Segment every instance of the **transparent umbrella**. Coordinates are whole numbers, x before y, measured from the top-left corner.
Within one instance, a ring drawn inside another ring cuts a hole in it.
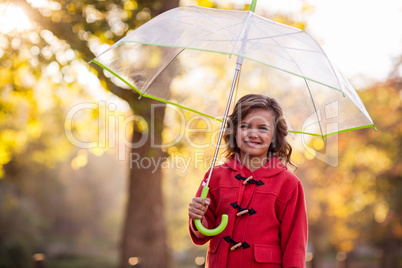
[[[282,107],[291,132],[323,137],[359,128],[374,127],[373,122],[354,88],[345,77],[328,58],[320,46],[312,37],[302,30],[269,20],[254,13],[256,0],[252,1],[250,11],[221,10],[202,7],[188,6],[172,9],[156,17],[138,28],[100,54],[92,61],[111,73],[116,81],[139,93],[139,98],[146,97],[177,106],[214,119],[222,121],[221,129],[206,185],[201,196],[205,199],[209,190],[208,185],[212,174],[231,103],[246,94],[253,93],[265,94],[278,100]],[[220,225],[212,230],[204,228],[198,219],[195,223],[198,229],[206,235],[216,235],[224,229],[228,221],[227,215],[223,215]],[[229,70],[234,72],[229,76],[218,77],[217,70]],[[172,81],[169,87],[160,87],[168,81]],[[227,99],[225,108],[221,103],[222,98]],[[241,70],[243,76],[239,80]],[[185,71],[188,76],[182,76]]]

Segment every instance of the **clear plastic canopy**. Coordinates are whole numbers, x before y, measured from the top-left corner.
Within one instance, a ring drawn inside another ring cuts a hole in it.
[[[136,91],[142,96],[155,99],[181,107],[209,117],[220,118],[224,110],[232,81],[237,57],[244,59],[235,101],[246,94],[253,93],[265,94],[278,100],[282,107],[291,132],[325,136],[353,129],[375,126],[354,88],[336,67],[332,64],[316,41],[304,31],[266,19],[249,11],[222,10],[200,7],[187,6],[170,10],[156,17],[137,29],[96,57],[93,61],[111,73],[120,85]]]

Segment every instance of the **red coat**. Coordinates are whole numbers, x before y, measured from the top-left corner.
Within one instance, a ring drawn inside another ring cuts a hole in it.
[[[212,200],[203,220],[203,225],[209,229],[215,228],[220,223],[222,214],[228,214],[229,220],[227,227],[223,232],[214,237],[208,237],[197,231],[192,221],[190,220],[190,232],[193,242],[198,245],[202,245],[210,240],[207,256],[207,262],[206,267],[215,268],[222,268],[226,267],[233,268],[239,267],[244,268],[250,267],[273,268],[305,267],[305,257],[307,241],[307,219],[304,195],[302,185],[299,179],[289,171],[275,156],[264,166],[252,172],[236,158],[232,159],[224,164],[214,168],[209,186],[210,190],[208,196]],[[243,181],[252,174],[254,180],[244,185]],[[248,208],[249,212],[237,217],[237,213]],[[238,249],[230,250],[233,246],[239,242],[243,243]],[[200,196],[203,187],[202,184],[196,194]],[[206,176],[202,182],[206,182]]]

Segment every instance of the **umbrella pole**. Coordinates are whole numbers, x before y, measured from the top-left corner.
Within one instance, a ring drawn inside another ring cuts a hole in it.
[[[233,96],[234,91],[238,80],[241,68],[243,61],[242,57],[238,56],[236,64],[235,72],[232,84],[227,103],[223,119],[221,126],[217,144],[214,155],[209,172],[206,183],[203,187],[200,198],[206,199],[209,191],[209,184],[216,161],[218,154],[219,149],[223,135],[225,129],[229,111]],[[222,232],[226,227],[228,223],[228,215],[223,213],[221,223],[214,229],[208,229],[203,226],[200,219],[194,219],[194,223],[196,227],[199,231],[205,235],[209,236],[213,236],[218,234]],[[254,13],[255,9],[257,0],[252,0],[252,3],[250,7],[250,11]],[[241,48],[244,49],[244,42]]]
[[[229,111],[233,96],[234,90],[236,86],[236,83],[238,79],[240,72],[241,66],[243,62],[243,58],[242,57],[238,57],[237,59],[234,77],[228,99],[224,115],[222,124],[221,126],[217,144],[211,165],[206,184],[205,186],[208,187],[210,179],[211,178],[213,169],[215,165],[218,154],[219,149],[223,135],[225,129]]]
[[[211,167],[208,176],[206,184],[206,187],[208,187],[210,179],[212,175],[213,168],[215,165],[221,141],[226,124],[227,118],[231,103],[234,91],[239,75],[242,63],[243,63],[243,58],[239,56],[237,59],[234,77],[233,80],[229,96],[224,115],[223,121],[221,126],[217,144],[215,151],[214,156],[212,160]],[[255,12],[255,11],[257,0],[252,0],[251,7],[250,5],[250,10],[251,12]],[[244,48],[244,44],[243,42],[242,49],[243,50]]]
[[[235,72],[231,88],[226,107],[222,124],[221,126],[217,144],[214,155],[211,165],[206,184],[203,188],[201,194],[200,198],[206,199],[209,191],[209,187],[208,187],[210,179],[212,175],[213,168],[214,168],[218,153],[223,134],[226,124],[230,107],[232,101],[234,90],[236,86],[238,79],[243,59],[242,57],[238,57],[236,64]],[[194,223],[198,231],[205,235],[210,236],[214,236],[222,232],[226,227],[228,223],[228,215],[223,213],[222,219],[219,225],[214,229],[208,229],[203,226],[200,219],[194,219]]]

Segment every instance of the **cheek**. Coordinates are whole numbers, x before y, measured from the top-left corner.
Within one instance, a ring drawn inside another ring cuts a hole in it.
[[[264,138],[265,141],[269,144],[273,139],[273,134],[267,134]]]
[[[244,137],[244,133],[240,130],[237,130],[236,137],[235,135],[237,145],[239,146],[239,144],[241,144]]]
[[[237,141],[241,140],[241,139],[243,136],[243,134],[241,129],[237,129],[236,133],[236,137],[235,135]]]

